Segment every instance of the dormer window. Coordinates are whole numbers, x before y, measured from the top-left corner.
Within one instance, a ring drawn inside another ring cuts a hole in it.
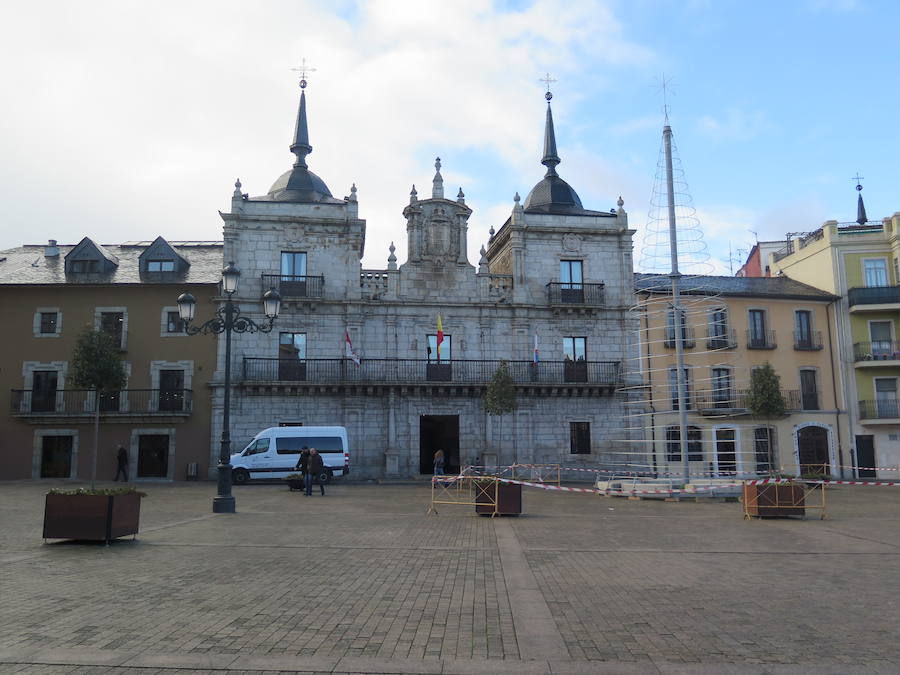
[[[151,273],[174,272],[175,270],[175,261],[171,260],[149,260],[147,263],[147,271]]]
[[[99,270],[99,264],[97,260],[75,260],[71,262],[71,271],[76,274],[89,273],[97,273]]]

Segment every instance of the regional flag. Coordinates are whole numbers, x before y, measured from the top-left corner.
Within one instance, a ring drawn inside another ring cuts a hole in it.
[[[351,359],[359,368],[360,364],[360,359],[358,354],[353,348],[351,340],[348,331],[345,330],[345,357]]]
[[[440,314],[438,314],[437,319],[437,331],[436,342],[437,360],[440,361],[441,345],[444,339],[444,335],[442,327],[442,318]]]
[[[537,334],[534,334],[534,338],[533,361],[533,365],[537,365],[539,363],[540,359],[539,355],[538,338]]]

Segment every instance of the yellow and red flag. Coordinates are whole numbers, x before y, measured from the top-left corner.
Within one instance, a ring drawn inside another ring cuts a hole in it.
[[[440,314],[438,314],[437,319],[437,329],[436,342],[437,356],[438,362],[440,359],[441,349],[441,345],[444,339],[444,335],[442,327],[442,318]]]

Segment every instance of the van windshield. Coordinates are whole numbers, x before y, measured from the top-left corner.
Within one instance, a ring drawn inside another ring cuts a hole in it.
[[[276,450],[277,454],[299,454],[303,449],[314,448],[320,453],[343,453],[343,442],[340,437],[332,436],[322,437],[314,436],[306,436],[304,437],[276,437]]]
[[[267,451],[269,447],[270,441],[268,438],[261,438],[250,443],[242,453],[243,456],[249,456],[255,454],[263,453]]]

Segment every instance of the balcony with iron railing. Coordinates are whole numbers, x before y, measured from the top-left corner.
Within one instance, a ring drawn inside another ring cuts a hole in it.
[[[900,286],[874,286],[870,287],[862,287],[850,288],[848,292],[848,303],[851,308],[868,305],[898,305],[900,308]]]
[[[885,398],[873,400],[864,400],[858,402],[860,420],[879,421],[891,420],[895,423],[900,423],[900,402],[895,398]]]
[[[736,330],[731,329],[716,327],[707,327],[707,335],[706,339],[707,349],[713,350],[728,349],[733,349],[737,348],[738,344],[736,336]]]
[[[821,331],[793,331],[794,346],[794,350],[801,351],[817,351],[823,349],[822,335]]]
[[[327,384],[412,384],[443,383],[473,385],[488,385],[501,362],[497,360],[456,360],[441,362],[418,359],[361,359],[359,366],[349,359],[308,359],[302,360],[254,357],[244,357],[242,379],[245,383],[264,382]],[[507,361],[509,372],[514,383],[521,385],[549,385],[580,384],[614,386],[622,382],[621,363],[608,361]]]
[[[696,344],[696,341],[694,335],[694,328],[691,326],[682,326],[681,331],[683,341],[682,346],[687,349],[694,348]],[[676,332],[670,326],[666,331],[664,342],[665,348],[674,349],[676,346]]]
[[[267,289],[271,288],[277,290],[283,298],[312,298],[319,299],[323,297],[324,283],[324,276],[264,274],[261,275],[263,288]]]
[[[777,348],[776,335],[775,330],[754,331],[756,330],[746,330],[747,349],[764,349],[768,350]]]
[[[890,361],[893,362],[900,361],[900,342],[888,340],[876,341],[854,343],[853,347],[854,355],[854,361],[859,365],[879,365],[878,362]],[[883,365],[896,365],[896,363],[891,363]]]
[[[104,417],[145,416],[183,416],[190,415],[192,411],[192,390],[186,389],[165,390],[155,389],[132,389],[100,394],[100,412]],[[11,390],[10,414],[19,417],[92,417],[95,413],[95,393],[91,390]]]
[[[548,304],[553,305],[583,305],[593,307],[601,307],[604,302],[604,283],[568,283],[552,282],[546,284]]]
[[[695,409],[704,415],[737,414],[747,414],[747,401],[749,389],[723,389],[696,391],[692,402]],[[814,393],[802,394],[800,390],[780,390],[786,411],[818,410],[818,396]]]

